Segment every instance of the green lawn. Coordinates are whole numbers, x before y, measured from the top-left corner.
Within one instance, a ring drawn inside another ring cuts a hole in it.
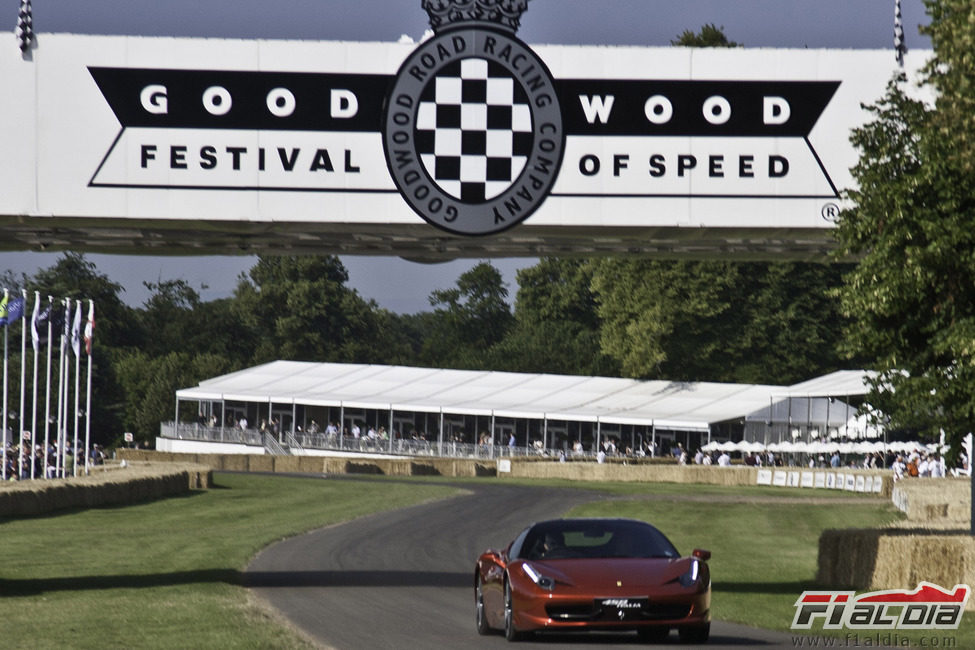
[[[2,605],[1,648],[160,648],[183,647],[232,648],[304,648],[302,639],[249,600],[247,591],[239,587],[240,572],[257,551],[278,539],[369,513],[401,507],[457,493],[443,478],[337,480],[217,473],[215,489],[125,508],[104,508],[39,517],[0,520],[0,535],[6,552],[0,566],[0,593]],[[613,484],[517,481],[521,483],[598,491],[607,497],[566,514],[589,516],[625,516],[649,520],[662,529],[684,554],[697,547],[711,550],[714,618],[788,631],[798,594],[814,585],[819,533],[826,528],[879,526],[900,516],[884,498],[864,504],[843,492],[816,492],[817,503],[803,502],[810,492],[787,488],[727,487],[665,484]],[[975,614],[964,620],[954,647],[975,647]]]
[[[758,503],[750,501],[759,494],[752,488],[720,488],[715,492],[708,490],[717,500],[713,503],[684,501],[671,487],[653,486],[642,491],[644,497],[651,493],[655,498],[633,498],[592,503],[574,509],[570,514],[576,516],[621,516],[646,520],[660,528],[685,555],[697,547],[711,550],[713,618],[788,632],[795,613],[794,604],[803,590],[830,588],[813,583],[817,568],[818,540],[821,532],[827,528],[876,527],[903,517],[887,500],[878,499],[875,504],[845,503],[842,497],[831,503],[803,504],[784,497],[797,495],[794,489],[767,493]],[[910,639],[915,646],[923,638],[924,644],[961,648],[975,648],[975,614],[968,613],[958,631],[897,632],[898,644]],[[859,631],[859,640],[878,645],[875,631]],[[842,643],[851,630],[829,633]],[[822,629],[814,628],[812,634],[823,634]],[[902,585],[907,590],[917,585]]]
[[[407,486],[380,481],[335,481],[254,475],[215,474],[216,488],[126,508],[104,508],[22,519],[0,519],[0,535],[6,552],[0,568],[1,648],[285,648],[304,647],[303,641],[282,625],[269,624],[266,613],[248,600],[248,593],[239,586],[239,573],[258,550],[277,540],[315,528],[378,511],[393,509],[456,493],[455,489],[418,483]]]

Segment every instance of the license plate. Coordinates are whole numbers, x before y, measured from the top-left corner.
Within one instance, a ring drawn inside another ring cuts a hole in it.
[[[647,604],[647,599],[635,598],[605,598],[598,601],[599,606],[605,610],[617,610],[624,611],[633,610],[637,611],[643,608]]]

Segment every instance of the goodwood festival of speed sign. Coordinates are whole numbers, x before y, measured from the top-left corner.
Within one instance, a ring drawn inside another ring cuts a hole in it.
[[[23,202],[44,194],[60,201],[45,212],[74,214],[82,204],[93,215],[201,220],[217,213],[219,220],[344,225],[357,237],[356,224],[395,229],[422,221],[457,237],[489,237],[532,219],[542,226],[619,230],[646,227],[780,228],[791,221],[819,229],[836,210],[840,191],[832,176],[849,168],[848,116],[861,99],[857,87],[879,77],[873,67],[859,73],[846,52],[786,52],[787,63],[766,64],[766,54],[741,50],[689,52],[670,48],[623,49],[546,46],[543,52],[559,76],[515,34],[529,0],[422,0],[435,35],[408,50],[399,44],[187,41],[160,66],[159,47],[152,39],[117,41],[103,37],[64,37],[62,58],[44,89],[73,84],[71,93],[88,98],[75,121],[100,127],[85,130],[47,118],[42,151],[53,152],[37,175],[57,192],[23,190]],[[102,42],[130,54],[120,62],[90,44]],[[855,83],[831,72],[840,68],[856,74]],[[70,166],[86,181],[62,178]]]
[[[543,61],[514,35],[529,0],[423,0],[436,35],[423,43],[402,63],[387,99],[383,120],[383,142],[387,164],[394,183],[410,207],[427,222],[457,235],[485,235],[503,231],[527,219],[542,203],[555,183],[562,160],[565,136],[555,82]]]

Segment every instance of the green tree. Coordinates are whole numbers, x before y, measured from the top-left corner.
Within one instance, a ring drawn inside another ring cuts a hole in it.
[[[842,213],[837,230],[841,255],[855,256],[860,261],[847,277],[841,293],[842,309],[852,322],[845,332],[845,350],[866,355],[880,372],[867,399],[885,413],[891,427],[908,429],[933,437],[944,431],[956,454],[962,437],[975,429],[975,255],[975,79],[975,27],[970,0],[926,1],[931,20],[928,28],[935,54],[926,71],[926,80],[937,100],[930,106],[907,96],[903,75],[891,82],[884,97],[870,109],[874,119],[855,132],[852,139],[862,156],[853,171],[857,187],[847,194],[853,205]]]
[[[224,358],[214,355],[200,355],[179,351],[173,351],[160,356],[153,356],[142,351],[134,350],[119,354],[116,365],[120,383],[125,387],[125,403],[123,423],[126,431],[133,432],[137,441],[151,444],[160,431],[160,423],[174,420],[174,394],[179,389],[197,385],[201,380],[228,372],[232,369]]]
[[[603,323],[601,340],[603,352],[619,361],[624,376],[640,378],[663,378],[676,380],[719,379],[706,374],[707,361],[726,348],[728,339],[721,330],[736,331],[738,327],[731,293],[739,283],[736,267],[730,264],[667,261],[625,258],[601,260],[594,273],[593,286],[600,302],[599,311]]]
[[[677,46],[696,47],[740,47],[740,44],[729,40],[725,34],[722,27],[718,27],[713,24],[705,24],[698,34],[690,30],[685,30],[677,39],[671,40],[671,45]]]
[[[242,324],[233,312],[233,300],[225,299],[203,302],[198,292],[183,279],[144,284],[151,294],[137,313],[143,330],[147,333],[146,342],[139,348],[151,356],[160,357],[173,352],[183,352],[193,354],[212,354],[226,359],[232,369],[244,367],[250,362],[254,347],[253,334]]]
[[[429,299],[434,311],[427,323],[429,330],[426,334],[421,355],[423,363],[458,368],[477,368],[482,366],[486,351],[503,340],[512,325],[513,317],[507,302],[508,290],[500,272],[491,263],[481,262],[462,274],[453,288],[432,292]]]
[[[600,323],[595,296],[592,290],[592,265],[590,260],[571,258],[542,258],[537,265],[518,271],[518,292],[515,305],[514,325],[502,341],[490,350],[487,366],[494,369],[525,372],[545,372],[588,375],[615,375],[619,373],[619,363],[602,353],[600,346]]]
[[[199,322],[194,312],[200,309],[201,303],[199,294],[184,280],[162,280],[157,283],[143,282],[144,286],[151,292],[142,309],[138,312],[144,331],[151,332],[141,349],[153,356],[161,356],[171,351],[197,351],[197,345],[195,341],[203,329],[204,323]]]
[[[840,317],[829,293],[840,284],[840,269],[818,264],[709,262],[629,259],[602,260],[596,265],[592,283],[600,303],[602,350],[620,362],[624,376],[639,378],[789,384],[839,368],[841,360],[836,350],[840,336]]]
[[[97,271],[96,265],[80,253],[66,252],[49,268],[40,270],[28,285],[28,292],[39,291],[42,296],[52,296],[56,298],[70,297],[74,300],[94,300],[97,328],[96,341],[110,348],[142,344],[143,332],[139,326],[134,311],[124,303],[120,296],[123,287]]]
[[[242,278],[235,292],[233,310],[254,344],[252,363],[262,363],[278,359],[317,361],[390,363],[403,357],[405,342],[392,327],[392,319],[372,302],[364,300],[355,290],[348,287],[348,272],[336,256],[261,256],[246,278]]]

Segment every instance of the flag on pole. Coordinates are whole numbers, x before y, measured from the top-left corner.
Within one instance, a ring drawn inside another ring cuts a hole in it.
[[[33,348],[36,355],[39,351],[41,340],[41,332],[42,328],[46,329],[46,324],[50,316],[50,305],[42,313],[41,306],[41,300],[39,292],[35,292],[35,304],[32,317],[31,326],[31,336]]]
[[[92,300],[89,300],[89,307],[88,316],[84,331],[84,338],[86,354],[91,357],[93,337],[95,327],[94,312],[94,304]]]
[[[16,297],[11,299],[6,295],[2,302],[0,302],[0,325],[7,326],[11,325],[22,317],[24,313],[24,299],[21,297]]]
[[[16,35],[20,43],[19,47],[22,53],[26,53],[30,48],[34,40],[34,35],[32,17],[32,8],[30,0],[21,0],[18,15],[18,19],[16,31]]]
[[[904,56],[907,50],[904,37],[901,8],[901,0],[895,0],[894,44],[896,61],[902,69],[904,65]]]
[[[71,331],[71,343],[73,352],[76,358],[80,357],[81,332],[82,310],[81,300],[78,300]]]
[[[0,475],[5,482],[7,478],[7,454],[8,432],[7,420],[8,382],[8,329],[6,325],[8,317],[9,290],[4,288],[3,297],[0,301],[0,325],[4,325],[3,332],[3,351],[2,402],[0,402],[0,410],[3,414],[0,418],[0,451],[2,451],[2,465],[0,465]]]

